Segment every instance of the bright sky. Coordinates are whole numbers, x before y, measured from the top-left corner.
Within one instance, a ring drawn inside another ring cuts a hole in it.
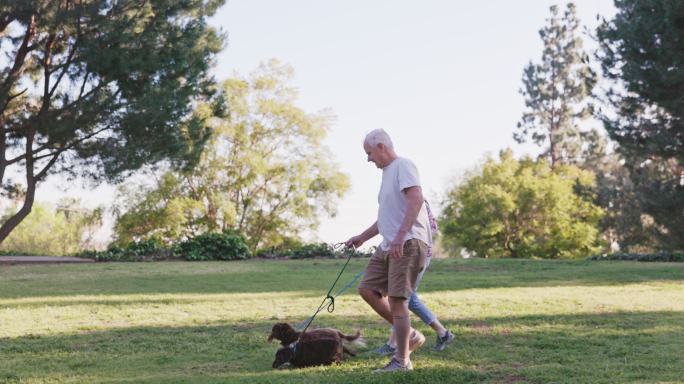
[[[217,79],[229,77],[234,70],[247,75],[263,61],[274,58],[291,65],[297,73],[293,83],[300,91],[299,106],[310,113],[329,107],[337,117],[326,143],[332,157],[351,178],[352,189],[339,204],[339,214],[334,218],[324,218],[315,239],[332,243],[343,241],[367,228],[375,220],[381,171],[367,161],[361,145],[365,134],[374,128],[383,128],[392,136],[397,153],[414,161],[419,169],[424,192],[437,208],[441,197],[457,175],[481,162],[486,155],[510,146],[518,154],[539,152],[536,147],[518,145],[511,136],[524,108],[523,98],[519,93],[523,68],[530,60],[539,61],[542,44],[537,31],[544,25],[553,1],[539,0],[437,1],[283,0],[228,0],[211,22],[229,34],[228,44],[220,56],[215,71]],[[597,23],[597,14],[610,18],[615,11],[611,0],[581,0],[575,2],[582,23],[593,30]],[[67,194],[83,196],[91,205],[105,203],[114,196],[110,188],[100,188],[93,193],[70,188]],[[38,200],[54,200],[61,192],[50,186],[39,190]],[[586,47],[593,49],[596,45],[585,38]],[[377,237],[367,245],[380,243]]]

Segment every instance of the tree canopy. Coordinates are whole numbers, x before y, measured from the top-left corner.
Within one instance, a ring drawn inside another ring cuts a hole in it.
[[[95,180],[115,180],[145,164],[171,158],[194,160],[209,131],[205,127],[187,119],[194,102],[212,92],[212,79],[206,75],[214,56],[222,47],[222,36],[207,25],[206,18],[214,13],[223,0],[156,0],[152,1],[64,0],[23,0],[0,3],[0,52],[7,57],[0,68],[0,180],[6,190],[25,188],[25,200],[20,209],[0,226],[0,242],[30,213],[38,183],[51,174],[85,175]],[[21,181],[6,179],[7,174],[19,174]],[[14,173],[5,173],[14,166]]]
[[[619,0],[615,2],[618,12],[612,20],[604,22],[598,29],[598,35],[601,45],[600,56],[604,76],[617,82],[608,95],[608,100],[615,113],[606,112],[603,117],[606,128],[612,138],[618,142],[622,150],[644,158],[651,156],[677,159],[680,164],[684,163],[684,67],[684,5],[676,1],[650,0]]]
[[[273,60],[262,65],[248,77],[238,75],[223,82],[219,99],[225,104],[217,109],[230,111],[227,115],[217,115],[206,105],[199,105],[194,112],[199,120],[207,121],[214,131],[212,137],[204,149],[195,168],[183,170],[170,170],[160,176],[151,188],[140,188],[136,185],[129,185],[121,194],[122,207],[116,226],[117,239],[122,242],[153,236],[162,237],[166,242],[190,237],[201,233],[237,230],[245,235],[252,250],[262,247],[276,245],[290,237],[297,237],[305,228],[316,228],[320,214],[335,214],[337,201],[349,187],[349,177],[339,171],[323,141],[329,131],[332,117],[328,112],[308,113],[296,105],[297,91],[289,84],[294,73],[291,67]]]
[[[514,159],[511,150],[501,151],[499,161],[487,158],[480,172],[473,171],[465,181],[451,189],[448,193],[440,219],[442,238],[449,249],[464,248],[479,257],[548,258],[569,258],[586,256],[599,250],[597,225],[604,212],[592,202],[593,198],[589,192],[594,183],[594,174],[570,165],[562,165],[552,169],[545,159],[534,161],[528,158],[520,160]]]
[[[684,249],[684,67],[684,5],[677,1],[653,0],[619,0],[615,2],[618,11],[613,19],[602,23],[597,32],[601,48],[598,54],[605,77],[615,82],[606,96],[607,105],[601,116],[609,136],[619,144],[618,149],[625,159],[625,165],[629,168],[637,197],[645,212],[655,219],[662,248]]]

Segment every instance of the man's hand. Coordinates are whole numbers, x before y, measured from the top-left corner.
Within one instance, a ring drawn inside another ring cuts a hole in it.
[[[356,248],[360,247],[365,241],[360,234],[356,236],[354,236],[345,242],[346,247],[352,247],[352,246]]]
[[[403,235],[399,235],[390,243],[390,247],[389,254],[391,258],[397,259],[401,258],[403,255],[404,236]]]

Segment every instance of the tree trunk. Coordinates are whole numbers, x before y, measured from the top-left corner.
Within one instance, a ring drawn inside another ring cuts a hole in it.
[[[557,156],[557,151],[555,139],[554,136],[555,130],[552,126],[552,128],[549,135],[550,141],[550,150],[551,168],[554,169],[558,159]]]
[[[34,201],[36,186],[38,179],[34,177],[34,159],[32,153],[33,142],[35,134],[33,128],[28,130],[26,140],[26,151],[27,155],[26,160],[26,179],[27,187],[26,194],[24,198],[24,203],[21,209],[0,226],[0,245],[16,226],[31,212]]]

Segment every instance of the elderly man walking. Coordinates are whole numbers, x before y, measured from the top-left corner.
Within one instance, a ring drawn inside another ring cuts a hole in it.
[[[410,360],[410,353],[422,345],[426,339],[421,333],[411,327],[408,305],[408,301],[415,289],[419,274],[426,267],[427,245],[431,243],[428,217],[416,167],[411,161],[396,155],[390,136],[383,130],[379,129],[371,132],[366,136],[363,145],[368,161],[374,163],[382,172],[382,182],[378,198],[379,205],[377,221],[360,234],[349,239],[345,244],[358,247],[379,233],[384,239],[367,265],[363,279],[359,286],[359,294],[379,315],[392,324],[396,335],[397,345],[396,353],[387,365],[377,371],[405,371],[414,369]]]

